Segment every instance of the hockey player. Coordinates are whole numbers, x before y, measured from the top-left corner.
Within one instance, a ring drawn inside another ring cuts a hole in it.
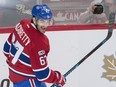
[[[41,4],[38,4],[34,6],[32,10],[32,18],[31,20],[27,19],[21,20],[15,27],[13,31],[8,38],[4,45],[3,52],[4,54],[7,58],[6,62],[7,62],[9,70],[9,77],[12,82],[14,87],[47,87],[45,83],[45,82],[50,83],[54,83],[59,85],[59,87],[62,87],[65,83],[66,81],[62,74],[58,71],[50,69],[47,62],[47,56],[50,50],[49,41],[47,37],[44,33],[45,33],[47,27],[51,24],[52,14],[52,13],[49,7],[45,4],[39,5]]]

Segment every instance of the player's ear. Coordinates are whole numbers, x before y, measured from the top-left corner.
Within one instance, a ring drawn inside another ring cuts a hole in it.
[[[36,26],[36,21],[35,17],[32,17],[32,21]]]

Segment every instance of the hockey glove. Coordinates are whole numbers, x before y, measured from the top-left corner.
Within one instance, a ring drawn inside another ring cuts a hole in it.
[[[60,72],[56,71],[55,72],[57,76],[58,80],[56,84],[57,84],[57,87],[63,87],[66,82],[66,78],[62,75],[61,74]]]

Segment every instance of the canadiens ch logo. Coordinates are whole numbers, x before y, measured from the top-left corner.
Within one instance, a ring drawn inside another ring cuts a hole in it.
[[[116,57],[115,59],[114,55],[106,56],[105,54],[104,58],[103,62],[104,60],[104,65],[102,66],[106,71],[107,72],[103,72],[102,77],[103,77],[109,80],[110,81],[116,81]]]
[[[42,50],[38,52],[39,57],[40,56],[46,53],[44,52],[46,51]]]

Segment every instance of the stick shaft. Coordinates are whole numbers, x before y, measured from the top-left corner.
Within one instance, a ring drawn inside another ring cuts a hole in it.
[[[111,13],[109,19],[108,33],[105,39],[102,41],[94,48],[86,55],[77,63],[70,69],[64,74],[64,77],[66,77],[73,71],[82,63],[88,58],[89,58],[90,54],[91,55],[99,48],[109,40],[112,35],[113,30],[114,26],[115,17],[115,13]],[[50,87],[58,87],[57,84],[54,84]]]
[[[76,64],[69,70],[64,74],[64,78],[65,77],[68,75],[77,67],[88,58],[90,58],[88,57],[92,54],[105,43],[109,40],[112,35],[113,30],[114,26],[115,17],[115,13],[111,13],[109,19],[108,33],[105,39],[102,41],[93,49],[84,57]]]

